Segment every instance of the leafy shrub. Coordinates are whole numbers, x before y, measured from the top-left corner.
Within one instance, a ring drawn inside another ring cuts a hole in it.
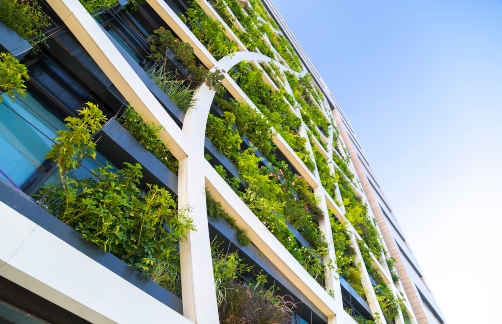
[[[36,1],[24,0],[0,0],[0,21],[1,21],[16,32],[33,46],[35,52],[39,50],[37,44],[41,43],[44,32],[44,28],[49,26],[50,24],[49,18],[43,13],[41,7]]]
[[[118,120],[124,128],[128,130],[130,134],[134,137],[148,150],[173,172],[177,174],[179,165],[178,161],[170,151],[168,146],[160,140],[160,136],[159,133],[163,126],[158,126],[144,122],[140,115],[135,111],[133,107],[129,105],[126,108],[122,117]]]
[[[196,1],[192,1],[190,6],[185,15],[181,16],[182,20],[187,24],[194,34],[205,46],[210,53],[217,59],[233,53],[238,50],[237,45],[226,36],[224,27],[219,21],[207,15],[198,4]]]
[[[27,88],[24,84],[25,81],[29,80],[29,78],[26,67],[17,60],[12,54],[8,53],[0,53],[0,91],[5,91],[12,101],[15,96],[15,92],[24,97],[26,96],[25,89]],[[2,97],[0,97],[0,102],[2,102]]]
[[[79,167],[84,158],[96,156],[95,145],[92,139],[92,135],[106,119],[96,105],[87,102],[87,106],[78,112],[81,118],[69,117],[65,119],[68,130],[57,131],[56,143],[46,156],[55,161],[61,172],[60,177],[63,187],[56,183],[45,185],[40,194],[42,205],[51,213],[81,233],[83,238],[112,253],[130,265],[176,294],[181,295],[180,282],[179,254],[178,241],[185,238],[187,230],[195,230],[192,220],[183,213],[178,211],[176,203],[167,190],[148,184],[149,190],[145,193],[138,188],[142,177],[140,164],[131,165],[127,162],[122,170],[115,170],[110,164],[92,171],[93,178],[79,179],[70,178],[69,174]]]

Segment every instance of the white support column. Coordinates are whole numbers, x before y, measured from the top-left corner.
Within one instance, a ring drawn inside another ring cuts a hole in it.
[[[354,233],[350,232],[351,241],[352,245],[356,253],[355,261],[361,273],[362,277],[362,283],[367,299],[368,304],[372,312],[373,317],[378,317],[381,323],[386,323],[383,313],[379,304],[374,290],[367,270],[356,240]]]
[[[187,111],[185,118],[183,129],[189,140],[188,157],[180,161],[178,179],[178,203],[180,210],[188,206],[197,231],[190,231],[186,239],[180,243],[181,270],[182,274],[183,311],[185,316],[196,323],[219,323],[219,318],[214,281],[207,214],[204,171],[200,165],[204,158],[204,143],[206,124],[210,106],[215,93],[204,84],[195,93],[195,105]]]

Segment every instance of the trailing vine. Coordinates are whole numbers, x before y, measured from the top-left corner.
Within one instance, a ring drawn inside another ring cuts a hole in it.
[[[378,271],[373,265],[371,261],[370,251],[367,249],[363,242],[358,240],[359,249],[360,249],[362,257],[366,266],[368,273],[375,282],[374,287],[373,287],[384,316],[387,319],[391,321],[400,316],[400,311],[404,306],[402,298],[396,298],[392,290],[385,282],[383,278]]]
[[[396,260],[392,257],[385,260],[388,266],[390,273],[394,283],[397,283],[400,279],[394,264],[395,264]]]
[[[336,184],[339,180],[338,174],[333,174],[330,169],[329,165],[323,155],[319,151],[315,145],[312,145],[314,156],[319,174],[322,184],[324,188],[333,199],[336,202]]]

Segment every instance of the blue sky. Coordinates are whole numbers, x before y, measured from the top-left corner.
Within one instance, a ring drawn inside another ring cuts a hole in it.
[[[502,283],[499,278],[502,264],[502,214],[500,206],[502,196],[502,0],[424,0],[420,1],[328,0],[273,0],[350,119],[379,182],[390,201],[448,323],[492,323],[498,312]]]

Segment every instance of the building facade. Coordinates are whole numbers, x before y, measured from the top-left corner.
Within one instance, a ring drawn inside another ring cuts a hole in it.
[[[0,113],[0,320],[15,323],[110,323],[446,323],[343,110],[270,0],[195,0],[98,1],[58,0],[21,1],[2,0],[0,48],[2,55],[2,97]]]

